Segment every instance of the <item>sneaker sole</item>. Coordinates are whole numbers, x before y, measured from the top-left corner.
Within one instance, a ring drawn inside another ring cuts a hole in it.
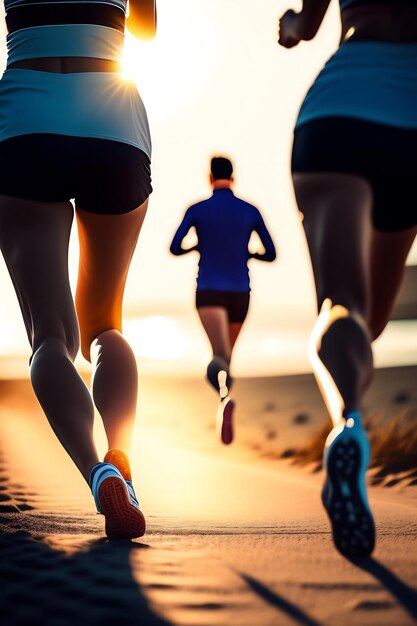
[[[220,437],[223,444],[228,445],[232,443],[234,437],[233,420],[234,403],[233,400],[228,400],[223,408],[220,404],[219,427]]]
[[[331,495],[325,503],[325,488],[323,494],[323,501],[332,526],[333,540],[336,547],[343,555],[354,558],[369,556],[373,551],[375,543],[375,527],[373,517],[362,497],[359,482],[361,467],[361,451],[359,445],[352,439],[335,443],[329,453],[327,464],[327,477]]]
[[[140,537],[144,535],[146,528],[146,524],[144,516],[142,512],[130,503],[126,488],[120,479],[115,477],[111,477],[103,481],[99,489],[99,498],[102,511],[105,517],[105,530],[106,534],[109,539],[132,539]]]

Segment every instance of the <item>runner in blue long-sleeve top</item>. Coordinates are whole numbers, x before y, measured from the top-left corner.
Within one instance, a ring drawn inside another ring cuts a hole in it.
[[[191,206],[187,211],[173,239],[170,249],[171,253],[178,256],[197,250],[200,256],[197,280],[196,305],[201,321],[211,343],[213,355],[207,369],[208,380],[220,395],[221,403],[219,412],[221,436],[224,443],[230,443],[234,437],[232,421],[234,404],[229,395],[231,386],[230,365],[233,348],[247,315],[250,297],[250,286],[248,262],[251,258],[271,262],[276,258],[275,246],[258,209],[252,205],[236,197],[232,190],[233,180],[233,166],[229,159],[222,157],[214,157],[211,162],[210,180],[214,194],[209,198]],[[250,253],[248,247],[252,232],[258,234],[264,248],[264,253]],[[198,244],[190,248],[182,248],[182,242],[192,227],[196,230]]]

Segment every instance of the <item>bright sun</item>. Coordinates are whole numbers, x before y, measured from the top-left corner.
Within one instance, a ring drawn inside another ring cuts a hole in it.
[[[124,56],[122,60],[124,75],[135,82],[147,108],[156,117],[163,120],[175,118],[179,111],[192,106],[196,99],[207,88],[214,70],[210,60],[212,56],[209,52],[210,37],[214,36],[209,25],[202,23],[192,29],[188,28],[190,6],[186,3],[161,2],[162,6],[158,16],[158,30],[155,39],[147,42],[139,41],[126,31]]]

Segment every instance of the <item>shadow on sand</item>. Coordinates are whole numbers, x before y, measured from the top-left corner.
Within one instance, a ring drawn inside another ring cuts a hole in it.
[[[47,626],[84,626],[113,626],[118,623],[127,626],[170,626],[170,623],[155,614],[137,581],[133,578],[132,565],[136,552],[148,549],[147,545],[128,542],[110,542],[102,540],[85,540],[71,554],[52,547],[41,537],[36,539],[29,533],[21,531],[0,535],[0,549],[2,557],[0,567],[0,585],[2,600],[2,625],[25,626],[40,624]]]
[[[240,573],[241,578],[245,581],[252,591],[260,597],[266,602],[285,613],[297,623],[303,626],[320,626],[319,622],[315,620],[294,604],[290,602],[270,589],[262,583],[252,577],[242,573]]]
[[[402,581],[386,567],[374,559],[370,558],[361,560],[351,560],[352,564],[373,576],[398,602],[409,614],[413,619],[417,621],[417,591]]]

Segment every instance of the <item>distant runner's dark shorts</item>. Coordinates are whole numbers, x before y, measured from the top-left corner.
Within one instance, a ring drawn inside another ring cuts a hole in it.
[[[197,309],[204,307],[218,307],[225,308],[228,314],[229,322],[234,323],[243,323],[247,315],[250,301],[250,292],[244,292],[216,291],[201,290],[197,290],[196,295],[196,305]]]
[[[0,142],[0,194],[23,199],[45,202],[64,202],[74,198],[76,207],[91,213],[113,215],[127,213],[142,205],[152,191],[150,165],[150,161],[146,154],[138,148],[121,142],[101,139],[67,136],[55,134],[31,134],[13,137]]]
[[[373,193],[373,206],[372,219],[374,227],[379,231],[392,232],[405,230],[417,225],[417,209],[415,195],[415,181],[417,161],[417,129],[399,128],[358,119],[335,117],[328,117],[307,122],[295,130],[292,158],[292,173],[331,172],[351,174],[363,177],[370,183]]]

